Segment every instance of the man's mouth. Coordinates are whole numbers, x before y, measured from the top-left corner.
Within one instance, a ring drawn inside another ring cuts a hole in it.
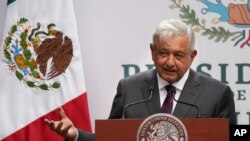
[[[171,72],[169,73],[173,72],[176,72],[176,70],[170,69],[163,69],[167,72]]]

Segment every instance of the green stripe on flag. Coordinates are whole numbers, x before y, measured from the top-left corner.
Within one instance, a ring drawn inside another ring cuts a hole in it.
[[[17,0],[8,0],[7,5],[8,5],[14,2],[15,1]]]

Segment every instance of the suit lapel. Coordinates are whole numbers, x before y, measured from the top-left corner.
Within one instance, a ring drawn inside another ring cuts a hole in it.
[[[145,103],[146,105],[146,107],[148,111],[147,111],[149,115],[147,116],[153,115],[151,114],[159,113],[160,111],[160,102],[158,86],[157,78],[156,74],[156,70],[155,69],[151,71],[149,71],[149,73],[147,75],[146,79],[145,77],[145,84],[142,88],[142,92],[144,99],[146,99],[150,97],[150,87],[151,89],[153,85],[153,91],[154,89],[153,94],[151,100],[150,100]]]
[[[179,101],[181,101],[192,104],[196,104],[195,103],[199,96],[201,92],[201,90],[199,88],[200,84],[196,75],[194,71],[192,70],[191,69],[188,78],[186,82],[179,98]],[[174,111],[174,116],[178,117],[179,118],[185,117],[192,106],[184,105],[186,104],[177,103],[177,104]]]

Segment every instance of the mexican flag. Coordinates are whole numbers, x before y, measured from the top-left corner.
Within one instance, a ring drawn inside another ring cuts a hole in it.
[[[44,119],[61,120],[57,108],[62,106],[68,116],[78,128],[91,132],[91,127],[90,123],[84,74],[82,64],[81,48],[78,37],[74,8],[72,0],[11,0],[5,1],[1,0],[0,6],[2,11],[2,6],[8,5],[5,11],[4,19],[2,23],[2,27],[0,53],[0,109],[1,113],[0,120],[0,140],[5,141],[63,141],[64,139],[49,129],[49,127],[44,123]]]

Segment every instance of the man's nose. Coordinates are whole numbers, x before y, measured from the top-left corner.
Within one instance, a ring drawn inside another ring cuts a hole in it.
[[[170,67],[174,66],[175,64],[175,58],[173,54],[172,55],[171,53],[166,61],[167,66]]]

